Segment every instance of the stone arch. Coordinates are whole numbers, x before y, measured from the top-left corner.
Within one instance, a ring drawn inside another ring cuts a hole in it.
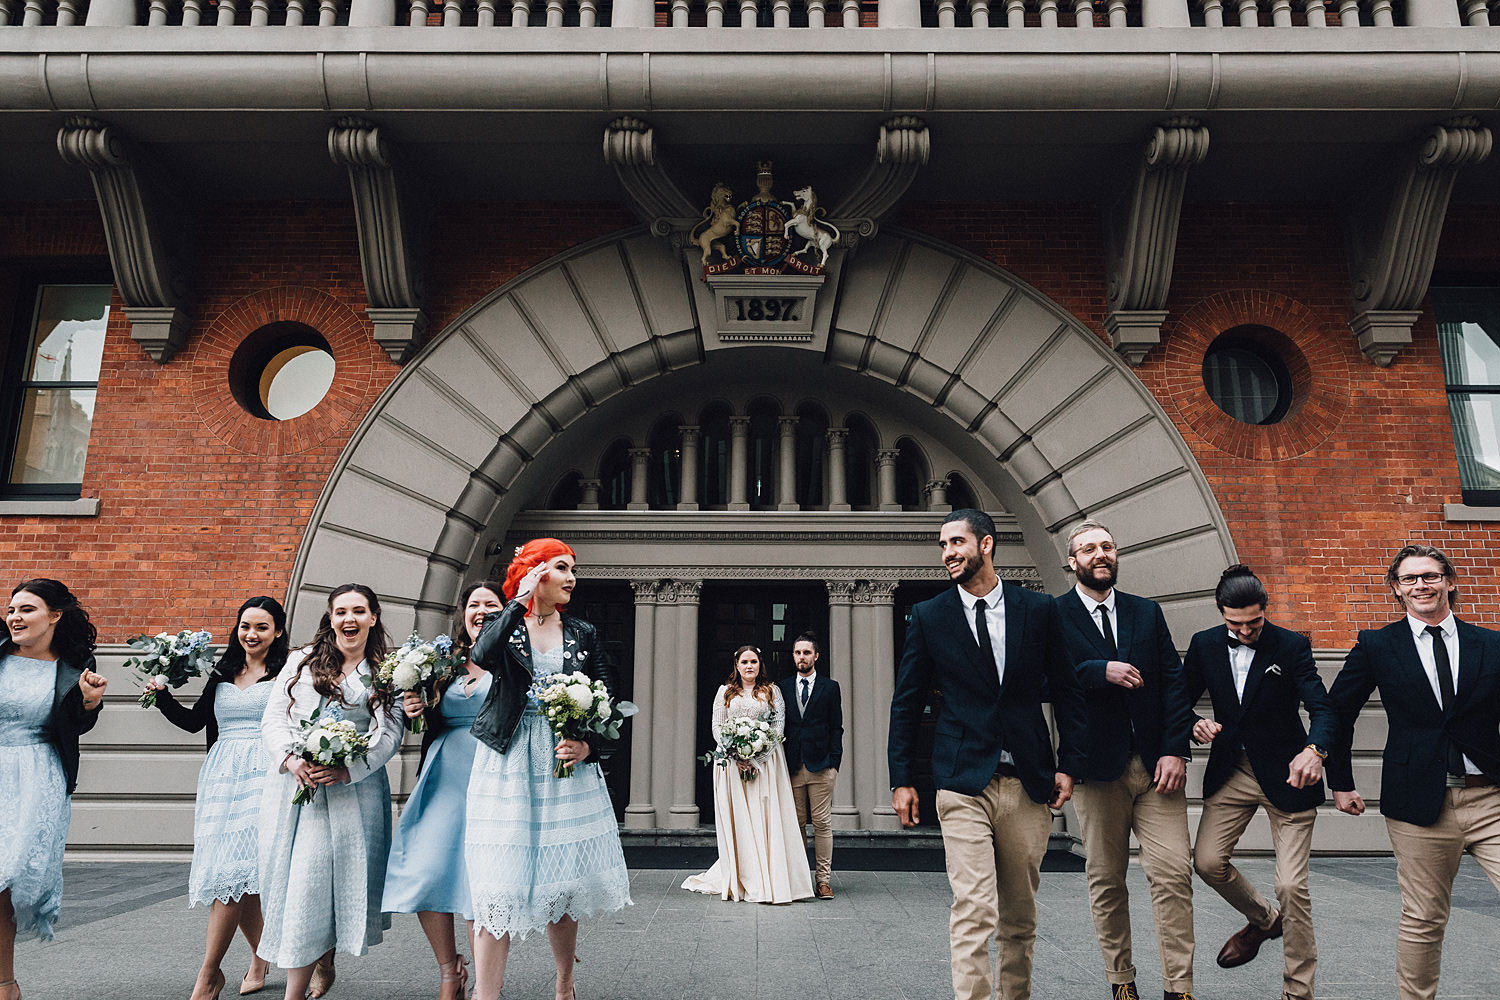
[[[700,364],[714,351],[747,349],[707,343],[697,324],[690,269],[663,241],[635,229],[575,248],[524,273],[475,304],[424,347],[377,400],[348,444],[317,504],[296,560],[289,593],[295,622],[303,631],[331,587],[357,576],[381,593],[392,635],[415,624],[428,632],[443,627],[456,592],[496,536],[490,521],[517,477],[568,426],[610,398],[660,376]],[[1064,584],[1061,532],[1085,515],[1110,522],[1129,560],[1129,589],[1162,600],[1179,636],[1213,620],[1212,587],[1222,566],[1234,558],[1233,540],[1211,489],[1172,421],[1127,366],[1078,320],[1038,291],[986,261],[918,235],[892,229],[843,263],[830,332],[806,352],[807,364],[832,365],[871,379],[870,393],[901,391],[931,406],[986,451],[997,465],[985,482],[1015,514],[1046,583],[1055,590]]]

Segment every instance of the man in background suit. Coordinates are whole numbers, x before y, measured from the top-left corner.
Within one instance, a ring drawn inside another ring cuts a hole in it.
[[[1379,803],[1397,861],[1402,904],[1396,950],[1397,987],[1401,1000],[1431,1000],[1437,993],[1444,933],[1451,909],[1452,888],[1462,854],[1466,849],[1500,888],[1500,655],[1500,634],[1459,620],[1452,614],[1458,598],[1455,569],[1443,551],[1426,544],[1409,544],[1396,553],[1385,580],[1407,612],[1403,618],[1379,630],[1362,630],[1329,694],[1339,725],[1326,769],[1337,809],[1355,816],[1366,807],[1354,784],[1350,750],[1355,722],[1369,695],[1378,687],[1388,723]]]
[[[1317,807],[1323,803],[1322,762],[1334,737],[1335,721],[1307,639],[1265,619],[1268,597],[1262,582],[1242,563],[1225,569],[1214,595],[1225,624],[1200,631],[1191,640],[1184,665],[1189,703],[1196,704],[1206,688],[1210,695],[1215,719],[1195,718],[1194,740],[1213,744],[1203,781],[1203,805],[1193,859],[1199,875],[1250,922],[1228,940],[1216,959],[1220,967],[1233,968],[1253,960],[1263,941],[1285,935],[1283,1000],[1312,1000],[1317,960],[1308,883],[1310,850]],[[1275,890],[1281,909],[1276,910],[1232,864],[1231,853],[1257,810],[1263,806],[1270,822],[1276,860]],[[1304,729],[1298,703],[1308,710],[1312,731]]]
[[[1132,832],[1140,843],[1141,863],[1149,883],[1161,959],[1164,1000],[1192,1000],[1194,941],[1192,904],[1192,866],[1184,787],[1193,715],[1183,681],[1181,664],[1159,604],[1116,590],[1117,550],[1111,531],[1100,522],[1086,519],[1070,531],[1068,563],[1078,584],[1055,600],[1067,651],[1085,695],[1088,733],[1075,803],[1081,821],[1092,914],[1113,1000],[1138,1000],[1126,880]]]
[[[813,632],[803,632],[794,642],[792,654],[797,673],[778,682],[786,705],[785,752],[798,819],[798,828],[803,837],[810,817],[814,830],[815,856],[815,897],[821,900],[832,899],[831,862],[833,845],[831,801],[843,750],[841,693],[837,681],[815,672],[820,650]]]
[[[893,809],[906,827],[920,822],[912,772],[927,691],[937,685],[944,695],[936,721],[932,763],[949,880],[954,895],[950,919],[951,971],[955,1000],[991,1000],[996,977],[1001,1000],[1029,1000],[1036,921],[1035,896],[1051,827],[1050,808],[1059,808],[1070,798],[1083,732],[1082,696],[1064,652],[1051,600],[999,580],[992,564],[996,528],[988,515],[976,509],[955,510],[939,530],[943,562],[956,586],[913,608],[891,708],[889,755]],[[1056,763],[1042,704],[1045,685],[1053,702],[1060,743]],[[993,936],[999,944],[998,976],[992,975],[988,944]]]

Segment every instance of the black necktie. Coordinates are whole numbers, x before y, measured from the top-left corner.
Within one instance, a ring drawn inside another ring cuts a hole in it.
[[[1118,648],[1109,617],[1109,611],[1106,605],[1101,604],[1097,606],[1102,632],[1107,650],[1112,658],[1118,657]]]
[[[1450,715],[1456,706],[1456,691],[1452,675],[1451,664],[1441,626],[1426,626],[1424,630],[1431,638],[1435,671],[1438,677],[1445,715]],[[1456,775],[1466,774],[1461,750],[1449,739],[1447,750],[1447,768],[1450,773]]]
[[[800,709],[805,711],[809,697],[809,681],[806,679],[801,679]]]
[[[994,667],[994,653],[986,618],[987,604],[983,598],[975,603],[975,624],[977,641],[987,663]]]

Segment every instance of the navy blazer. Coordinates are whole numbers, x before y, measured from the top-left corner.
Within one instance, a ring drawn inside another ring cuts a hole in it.
[[[1154,601],[1115,590],[1114,628],[1118,654],[1110,656],[1095,617],[1089,614],[1074,587],[1055,599],[1068,654],[1085,694],[1088,731],[1083,772],[1077,776],[1087,780],[1112,781],[1123,775],[1130,760],[1133,723],[1136,747],[1148,774],[1153,774],[1160,756],[1191,757],[1190,738],[1194,716],[1183,680],[1182,665],[1159,605]],[[1141,688],[1128,689],[1106,681],[1106,663],[1113,658],[1134,666],[1143,678]]]
[[[1307,638],[1267,621],[1258,640],[1245,683],[1243,700],[1236,694],[1225,625],[1199,631],[1190,642],[1184,666],[1189,703],[1195,705],[1206,688],[1212,701],[1215,721],[1223,727],[1212,743],[1203,785],[1204,799],[1214,795],[1233,774],[1242,748],[1264,794],[1274,807],[1288,813],[1319,807],[1326,799],[1322,782],[1299,789],[1287,784],[1290,762],[1311,743],[1328,752],[1335,738],[1336,724],[1327,692],[1318,674]],[[1297,706],[1306,706],[1312,724],[1306,730]]]
[[[1020,781],[1031,799],[1043,804],[1052,799],[1056,771],[1076,776],[1083,762],[1080,748],[1084,735],[1083,696],[1066,656],[1052,600],[1004,581],[1002,590],[1005,613],[1005,672],[1002,686],[993,662],[983,655],[967,620],[956,586],[913,607],[891,708],[888,751],[891,787],[911,786],[918,731],[928,690],[936,685],[945,694],[936,724],[931,764],[936,787],[973,796],[984,789],[998,768],[1002,749],[1012,753]],[[1056,763],[1042,702],[1050,695],[1059,733]]]
[[[843,731],[841,694],[838,683],[828,676],[819,674],[812,688],[806,710],[799,711],[798,675],[794,673],[778,682],[787,706],[785,716],[785,741],[784,750],[789,770],[794,775],[801,766],[814,773],[840,767],[843,751]]]
[[[1500,780],[1500,637],[1500,633],[1458,620],[1459,674],[1455,704],[1446,711],[1440,706],[1420,659],[1408,621],[1405,617],[1379,630],[1362,630],[1329,694],[1339,726],[1327,765],[1330,788],[1341,791],[1354,791],[1351,755],[1352,734],[1356,719],[1373,690],[1378,687],[1388,722],[1379,805],[1384,817],[1428,827],[1438,820],[1446,795],[1446,754],[1450,739],[1490,778]]]

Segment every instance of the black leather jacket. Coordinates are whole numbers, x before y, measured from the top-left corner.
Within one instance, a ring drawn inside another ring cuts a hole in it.
[[[65,773],[67,794],[71,796],[77,785],[80,758],[79,745],[80,736],[93,728],[103,707],[102,703],[91,710],[85,709],[82,691],[77,685],[84,670],[96,670],[95,657],[88,656],[76,666],[59,658],[56,663],[56,676],[52,711],[46,726],[48,739],[56,749]]]
[[[494,683],[470,730],[477,739],[498,753],[507,753],[527,704],[527,692],[533,678],[532,655],[528,634],[523,622],[525,602],[512,600],[503,610],[487,614],[472,649],[473,662],[494,674]],[[593,624],[563,612],[561,619],[564,651],[564,669],[581,671],[593,679],[602,679],[613,698],[614,694],[613,672]],[[601,760],[605,742],[602,737],[590,734],[587,738],[593,762]]]

